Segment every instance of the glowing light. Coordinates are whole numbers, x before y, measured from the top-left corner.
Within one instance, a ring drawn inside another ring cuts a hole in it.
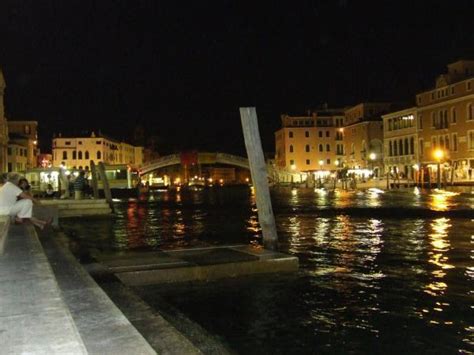
[[[291,170],[296,170],[296,165],[294,164],[291,165]]]
[[[319,163],[320,166],[324,165],[324,161],[322,160],[320,160]]]
[[[415,164],[412,166],[414,170],[418,171],[420,168],[419,164]]]
[[[336,166],[339,166],[340,165],[340,161],[338,160],[336,160],[335,163]]]
[[[433,156],[438,160],[439,160],[443,159],[444,155],[444,151],[440,149],[436,149],[433,153]]]
[[[370,153],[369,156],[370,161],[371,160],[375,160],[376,158],[376,154],[374,153]]]

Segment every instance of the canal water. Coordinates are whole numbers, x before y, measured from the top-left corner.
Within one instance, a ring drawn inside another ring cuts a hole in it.
[[[143,287],[136,290],[144,300],[158,309],[160,300],[164,300],[221,340],[238,353],[265,354],[356,353],[472,353],[474,348],[474,194],[470,191],[458,192],[409,190],[384,192],[376,189],[354,192],[282,188],[271,191],[281,251],[300,257],[300,271],[294,274],[250,277],[206,283]],[[212,245],[262,242],[254,196],[249,188],[224,188],[197,191],[172,191],[158,192],[147,198],[125,200],[116,202],[117,218],[113,220],[78,220],[63,226],[70,241],[79,246],[75,251],[85,264],[94,253],[127,250],[149,250]]]

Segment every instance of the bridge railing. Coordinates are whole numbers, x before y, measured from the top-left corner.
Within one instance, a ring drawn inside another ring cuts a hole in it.
[[[224,163],[228,163],[247,168],[249,168],[249,166],[248,159],[230,154],[224,153],[216,153],[216,158],[218,162]]]

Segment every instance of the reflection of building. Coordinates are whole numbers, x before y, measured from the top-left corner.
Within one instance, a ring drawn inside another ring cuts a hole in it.
[[[385,170],[394,173],[401,173],[406,177],[414,179],[414,167],[419,165],[418,148],[418,142],[417,121],[418,119],[416,106],[406,109],[383,115],[384,139],[384,159]]]
[[[346,149],[346,166],[352,169],[368,169],[366,168],[382,169],[383,139],[383,124],[381,115],[389,111],[391,103],[361,103],[350,108],[345,111],[344,136],[344,142]]]
[[[281,115],[282,128],[275,133],[275,141],[276,147],[275,164],[278,169],[290,172],[295,172],[325,170],[335,170],[342,161],[344,150],[342,139],[343,135],[343,127],[344,116],[341,109],[326,109],[317,111],[307,116],[295,116]]]
[[[4,113],[4,93],[6,85],[1,68],[0,70],[0,172],[3,172],[7,171],[7,162],[8,160],[7,155],[8,135],[8,131],[7,122]]]
[[[35,121],[8,121],[9,144],[8,145],[8,171],[21,171],[32,168],[37,167],[37,157],[39,153],[37,146],[38,143],[37,138],[37,129],[38,123]]]
[[[439,148],[445,152],[443,160],[452,164],[456,170],[456,176],[460,178],[466,178],[469,170],[474,168],[474,61],[462,60],[448,65],[448,73],[438,76],[435,88],[416,95],[418,109],[419,125],[418,130],[419,134],[420,160],[426,164],[437,164],[432,152]]]
[[[90,136],[78,137],[59,137],[53,139],[53,166],[57,167],[64,163],[68,168],[85,169],[90,167],[91,159],[96,164],[100,162],[107,164],[129,164],[137,167],[143,165],[143,147],[138,147],[100,135],[96,135],[93,131]]]

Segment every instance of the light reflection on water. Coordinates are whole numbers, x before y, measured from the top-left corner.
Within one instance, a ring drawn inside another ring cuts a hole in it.
[[[153,305],[157,293],[211,331],[222,336],[240,353],[271,353],[346,352],[445,352],[472,351],[474,344],[474,322],[469,315],[473,312],[474,250],[474,223],[471,219],[449,217],[413,218],[407,209],[415,207],[441,211],[454,208],[470,208],[473,196],[435,193],[322,191],[281,189],[272,192],[273,202],[282,250],[300,257],[300,271],[296,276],[235,280],[193,286],[149,287],[141,290],[142,296]],[[152,203],[137,200],[118,204],[118,217],[114,222],[92,221],[85,225],[80,222],[69,224],[69,235],[90,249],[106,251],[126,249],[147,249],[256,242],[261,239],[254,194],[244,191],[208,191],[192,193],[182,190],[178,194],[168,193],[157,195]],[[378,208],[393,208],[393,214],[379,215]],[[357,208],[369,208],[371,212],[359,215]],[[320,214],[329,210],[334,210],[333,214]]]

